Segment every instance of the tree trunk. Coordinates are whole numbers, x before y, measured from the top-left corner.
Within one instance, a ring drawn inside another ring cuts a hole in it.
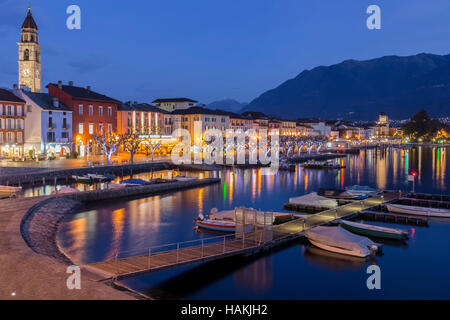
[[[130,163],[133,164],[134,162],[134,152],[130,152]]]

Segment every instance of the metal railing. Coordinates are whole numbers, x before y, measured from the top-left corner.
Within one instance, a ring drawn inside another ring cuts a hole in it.
[[[216,256],[231,252],[259,246],[264,243],[265,230],[257,231],[232,234],[215,237],[205,238],[186,241],[136,249],[116,252],[115,256],[103,262],[114,262],[117,275],[119,275],[119,266],[120,260],[129,258],[140,257],[147,257],[147,270],[152,268],[151,262],[157,261],[155,267],[162,267],[175,264],[203,259],[204,258]],[[167,259],[161,259],[161,257],[171,257]]]

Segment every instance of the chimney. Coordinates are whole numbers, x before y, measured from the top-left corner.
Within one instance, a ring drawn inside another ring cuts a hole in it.
[[[55,107],[59,107],[59,99],[56,97],[52,97],[53,106]]]
[[[91,91],[91,86],[89,85],[86,87],[88,91]]]
[[[71,86],[72,87],[74,83],[72,82],[74,81],[70,81],[68,82],[69,86]]]
[[[62,89],[62,82],[60,79],[58,82],[58,88],[61,89]]]

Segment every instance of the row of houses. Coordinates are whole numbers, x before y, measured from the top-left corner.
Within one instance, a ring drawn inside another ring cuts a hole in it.
[[[194,140],[194,123],[200,121],[202,132],[212,128],[224,131],[230,129],[246,131],[253,128],[257,133],[261,130],[277,130],[281,136],[292,137],[304,137],[349,138],[365,139],[382,134],[388,125],[387,116],[381,115],[375,127],[355,127],[340,121],[324,121],[312,119],[289,120],[250,111],[240,114],[217,109],[213,110],[197,105],[197,101],[185,98],[165,99],[156,99],[152,104],[127,101],[125,103],[92,90],[90,86],[78,87],[70,80],[66,85],[60,81],[47,84],[48,93],[32,92],[25,87],[14,86],[13,90],[0,89],[0,142],[2,158],[52,157],[67,156],[74,152],[83,157],[89,151],[99,153],[100,149],[92,139],[92,135],[138,133],[149,143],[157,142],[168,149],[177,142],[172,136],[172,132],[179,128],[188,130]]]

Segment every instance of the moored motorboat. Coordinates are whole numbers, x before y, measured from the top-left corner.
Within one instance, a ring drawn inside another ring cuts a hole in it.
[[[431,217],[437,217],[450,218],[450,210],[448,209],[441,208],[421,207],[404,205],[396,204],[385,204],[389,212],[396,213],[406,214],[411,215],[415,215]]]
[[[305,231],[305,235],[312,244],[322,249],[338,253],[364,258],[375,253],[381,249],[381,245],[375,243],[368,238],[356,235],[340,227],[329,227],[319,226]]]
[[[204,218],[202,219],[200,216],[195,220],[197,227],[216,231],[229,232],[235,232],[236,230],[236,224],[234,221],[226,220],[220,220],[216,219]]]
[[[334,199],[332,199],[318,195],[317,192],[313,192],[302,196],[291,198],[289,198],[289,204],[297,205],[310,206],[323,208],[327,209],[334,208],[338,206],[338,202]]]
[[[357,195],[351,194],[345,190],[337,189],[325,189],[321,188],[317,193],[318,195],[329,198],[333,199],[354,200],[363,200],[367,198],[369,197],[366,195]]]
[[[354,186],[349,186],[345,188],[346,192],[351,195],[360,196],[358,195],[369,196],[373,196],[381,193],[383,191],[381,190],[372,188],[368,186],[352,185]]]
[[[115,177],[114,175],[108,174],[103,175],[97,174],[87,174],[88,177],[92,179],[92,181],[97,182],[101,182],[110,181],[114,179]]]
[[[86,183],[88,184],[93,183],[93,179],[87,175],[80,176],[74,175],[73,174],[72,179],[79,183]]]
[[[358,223],[350,221],[342,220],[340,222],[342,227],[347,230],[354,233],[366,236],[373,237],[384,238],[398,240],[403,240],[408,238],[408,232],[403,230],[396,229],[383,227],[367,224]]]

